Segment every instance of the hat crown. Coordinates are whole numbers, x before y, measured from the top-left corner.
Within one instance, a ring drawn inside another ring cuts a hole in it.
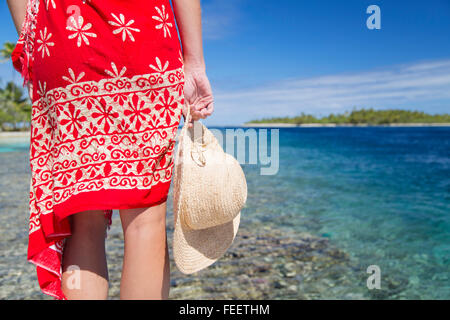
[[[182,150],[176,166],[176,171],[182,169],[179,182],[178,192],[184,195],[179,199],[175,195],[177,202],[175,209],[184,223],[196,230],[209,228],[232,221],[240,212],[245,204],[247,196],[247,186],[244,173],[238,161],[233,157],[225,152],[218,142],[215,136],[202,123],[195,121],[193,127],[187,129],[181,138]]]
[[[202,123],[194,121],[194,128],[188,128],[191,106],[187,107],[187,113],[184,124],[179,137],[179,143],[175,160],[173,199],[174,203],[174,219],[173,248],[174,260],[178,268],[182,273],[189,274],[196,272],[212,264],[223,255],[230,246],[235,238],[239,227],[241,214],[239,210],[244,206],[247,196],[247,186],[244,173],[240,165],[232,156],[225,153],[212,133]]]

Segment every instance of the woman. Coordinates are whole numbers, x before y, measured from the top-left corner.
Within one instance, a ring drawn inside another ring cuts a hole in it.
[[[193,120],[205,118],[213,113],[213,97],[205,69],[202,46],[200,0],[172,0],[173,12],[169,0],[113,0],[107,1],[85,0],[7,0],[19,37],[12,58],[14,67],[22,74],[32,102],[30,157],[30,212],[28,260],[36,265],[39,284],[43,292],[58,299],[107,299],[108,275],[105,254],[105,238],[113,209],[119,209],[125,242],[120,294],[121,299],[167,299],[169,292],[169,260],[165,224],[167,195],[172,176],[175,139],[181,115],[186,116],[185,104],[190,106]],[[181,44],[175,24],[176,17]]]

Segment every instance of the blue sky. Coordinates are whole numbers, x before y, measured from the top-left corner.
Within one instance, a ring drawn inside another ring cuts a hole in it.
[[[404,108],[436,113],[450,113],[450,0],[409,1],[399,0],[368,1],[362,0],[296,0],[275,1],[263,0],[202,0],[203,14],[204,48],[208,75],[212,84],[215,97],[215,113],[203,123],[209,125],[225,125],[240,124],[248,120],[274,116],[293,116],[302,112],[320,115],[350,110],[354,107],[393,108]],[[6,4],[3,0],[0,4],[0,41],[17,41],[17,36]],[[374,4],[381,8],[381,30],[370,30],[366,27],[367,7]],[[8,81],[12,74],[10,63],[0,64],[0,77]]]

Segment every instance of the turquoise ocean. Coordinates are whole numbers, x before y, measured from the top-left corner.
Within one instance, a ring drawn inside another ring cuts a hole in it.
[[[360,272],[360,280],[368,276],[366,269],[371,265],[378,265],[381,276],[381,287],[386,286],[385,278],[390,278],[402,283],[403,292],[397,296],[406,299],[450,299],[450,127],[364,127],[302,128],[279,128],[279,172],[275,175],[260,175],[260,167],[252,165],[245,166],[249,190],[248,206],[243,214],[244,218],[257,224],[261,223],[289,231],[306,232],[329,238],[330,242],[349,253]],[[334,290],[335,295],[328,298],[341,298],[352,292],[365,292],[367,288],[361,289],[362,280],[351,285]],[[269,137],[271,128],[267,128]]]
[[[450,127],[339,127],[335,128],[279,128],[279,169],[276,175],[261,175],[261,165],[243,164],[248,184],[248,201],[242,212],[241,222],[249,227],[279,229],[291,233],[305,232],[328,239],[330,243],[347,252],[356,266],[355,270],[343,269],[342,273],[359,271],[361,281],[350,282],[345,286],[331,289],[328,298],[340,299],[353,292],[367,292],[364,279],[370,275],[366,273],[367,266],[377,265],[381,273],[381,287],[390,285],[385,279],[392,279],[403,284],[395,297],[406,299],[450,299]],[[0,144],[0,160],[21,162],[17,174],[26,175],[29,141],[19,140]],[[28,178],[21,178],[23,195],[27,196]],[[27,201],[24,197],[22,208],[27,208]],[[13,178],[15,172],[8,172],[8,177]],[[267,128],[269,137],[272,128]]]

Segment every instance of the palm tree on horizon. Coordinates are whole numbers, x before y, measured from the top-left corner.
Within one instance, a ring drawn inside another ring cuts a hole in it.
[[[8,41],[7,41],[3,43],[3,47],[4,48],[0,49],[0,63],[4,63],[10,61],[11,61],[12,53],[14,51],[15,47],[15,43]],[[14,82],[15,84],[16,76],[16,71],[11,62],[12,74],[12,82]]]
[[[29,123],[31,115],[31,105],[28,100],[28,96],[24,95],[24,90],[19,86],[13,82],[9,81],[4,88],[0,88],[0,128],[3,130],[8,130],[6,124],[12,125],[12,130],[18,130],[21,128],[17,125],[21,123]]]
[[[5,62],[10,59],[13,51],[15,47],[15,45],[13,42],[7,41],[5,43],[4,41],[3,47],[4,48],[0,49],[0,54],[3,59],[0,60],[0,62]]]

